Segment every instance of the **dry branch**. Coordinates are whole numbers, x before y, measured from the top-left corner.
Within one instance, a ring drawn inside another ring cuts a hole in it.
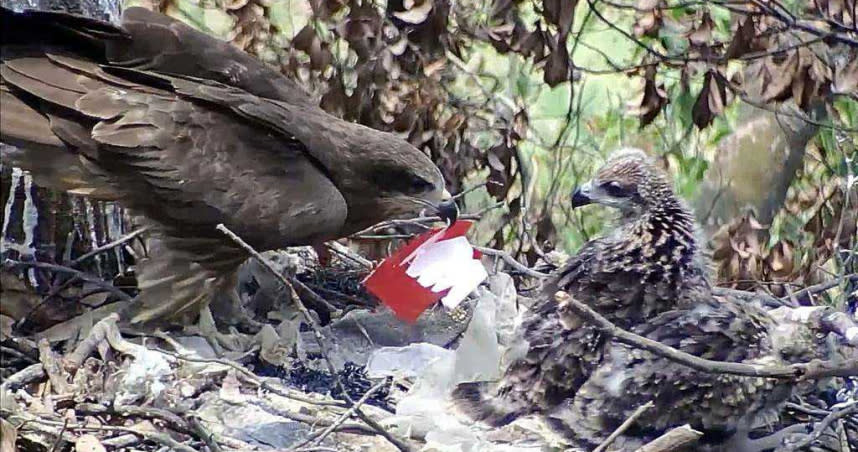
[[[817,423],[812,432],[800,441],[789,448],[788,451],[798,451],[810,445],[817,439],[830,427],[837,421],[851,415],[858,413],[858,400],[854,400],[837,409],[832,411],[818,423]]]
[[[351,407],[357,403],[350,397],[337,372],[330,358],[330,354],[322,336],[320,327],[308,310],[298,295],[292,282],[277,271],[261,254],[222,224],[218,224],[217,229],[226,235],[240,246],[258,261],[290,290],[293,301],[313,332],[328,370],[342,394]],[[411,452],[411,447],[401,440],[393,435],[377,422],[364,413],[360,408],[356,406],[355,414],[377,432],[403,452]]]
[[[816,360],[806,363],[783,366],[764,366],[741,363],[715,361],[701,358],[622,329],[618,327],[589,307],[579,302],[563,291],[555,293],[555,300],[562,306],[567,307],[585,320],[597,327],[601,332],[622,343],[645,350],[696,370],[708,373],[719,373],[753,377],[764,377],[786,379],[810,379],[837,376],[851,376],[858,375],[858,359],[848,359],[837,362]]]
[[[618,437],[623,433],[642,415],[649,409],[655,405],[650,401],[639,407],[616,429],[592,452],[602,452]]]
[[[651,442],[639,448],[636,452],[672,452],[697,441],[703,434],[695,430],[687,424],[682,426],[674,428]]]

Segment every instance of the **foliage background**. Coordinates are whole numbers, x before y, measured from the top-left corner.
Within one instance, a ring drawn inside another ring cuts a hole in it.
[[[858,140],[858,43],[855,0],[780,1],[776,0],[570,0],[477,1],[415,0],[129,0],[122,5],[156,9],[240,46],[303,84],[327,112],[399,134],[430,155],[442,169],[452,192],[468,191],[463,200],[465,210],[481,214],[476,241],[506,250],[530,266],[553,247],[571,251],[602,229],[612,213],[596,208],[572,211],[567,203],[571,188],[588,177],[612,150],[625,146],[641,147],[658,158],[673,176],[679,193],[691,203],[711,240],[711,249],[720,282],[743,288],[760,287],[784,296],[792,288],[854,274],[858,199],[856,144]],[[855,287],[843,287],[841,293],[854,294]]]

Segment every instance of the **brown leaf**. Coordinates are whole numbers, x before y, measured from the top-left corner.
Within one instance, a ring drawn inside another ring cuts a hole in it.
[[[804,69],[795,77],[791,86],[792,97],[797,106],[806,111],[817,90],[818,86],[816,82],[811,78],[809,69]]]
[[[535,25],[535,29],[530,33],[520,42],[519,47],[521,54],[525,57],[533,56],[533,61],[538,62],[542,60],[545,54],[546,38],[544,31],[541,28],[541,22],[537,21]]]
[[[702,46],[708,44],[712,37],[712,31],[714,27],[714,23],[711,18],[708,11],[703,13],[701,23],[688,34],[688,39],[693,46]]]
[[[766,258],[765,262],[771,274],[778,278],[785,278],[791,275],[794,269],[794,246],[788,241],[780,239],[770,251]]]
[[[763,64],[763,90],[761,94],[762,102],[781,101],[785,99],[790,95],[792,82],[798,70],[799,60],[799,56],[798,52],[792,51],[784,58],[779,59],[776,54],[766,59]]]
[[[565,44],[565,38],[559,34],[557,38],[559,42],[555,42],[554,48],[547,60],[544,69],[544,79],[545,83],[552,87],[569,80],[570,72],[570,63],[568,51]]]
[[[748,16],[739,26],[734,35],[725,53],[725,58],[730,59],[738,58],[751,51],[752,43],[755,36],[755,27],[752,15]]]
[[[427,19],[432,11],[434,5],[432,0],[404,0],[403,5],[406,9],[403,11],[392,11],[393,16],[409,24],[421,24]]]
[[[292,47],[305,52],[309,53],[313,44],[313,42],[317,39],[315,31],[312,25],[308,24],[303,28],[295,36],[292,41]]]
[[[574,16],[577,0],[543,0],[543,15],[548,22],[557,26],[560,35],[563,37],[567,36],[574,21]]]
[[[704,129],[709,126],[714,118],[724,110],[724,105],[727,101],[727,96],[726,89],[715,77],[715,70],[709,70],[703,80],[703,86],[691,111],[691,117],[698,129]]]
[[[514,149],[508,146],[505,139],[503,142],[489,149],[487,153],[485,162],[489,169],[488,183],[486,186],[488,193],[497,200],[504,200],[509,192],[513,181],[512,170],[512,156]]]
[[[635,36],[640,37],[645,36],[652,37],[656,37],[661,26],[661,15],[660,11],[641,13],[635,22],[633,29]]]
[[[640,127],[643,127],[651,123],[658,115],[664,106],[669,102],[665,93],[663,84],[657,84],[655,78],[657,71],[656,66],[647,66],[644,76],[644,91],[640,105],[636,111],[640,119]]]
[[[638,4],[638,11],[635,15],[635,21],[633,29],[635,35],[639,37],[645,36],[656,37],[662,25],[663,14],[660,8],[661,4],[661,0],[641,0]]]

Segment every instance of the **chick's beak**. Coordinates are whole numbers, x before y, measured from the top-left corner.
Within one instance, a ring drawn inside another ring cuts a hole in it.
[[[450,225],[456,222],[459,213],[457,204],[451,194],[445,189],[443,192],[441,202],[436,207],[439,217]]]
[[[572,194],[572,200],[571,204],[573,209],[582,206],[592,203],[592,199],[589,195],[589,183],[575,188]]]

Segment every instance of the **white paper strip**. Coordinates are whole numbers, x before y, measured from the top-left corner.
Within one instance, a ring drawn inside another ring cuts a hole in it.
[[[450,289],[448,293],[441,300],[443,305],[449,309],[455,308],[469,293],[477,288],[481,282],[487,278],[488,274],[480,261],[473,258],[473,249],[465,237],[458,237],[451,239],[427,244],[420,247],[415,251],[414,259],[406,271],[407,275],[417,280],[418,284],[429,289],[435,293]]]

